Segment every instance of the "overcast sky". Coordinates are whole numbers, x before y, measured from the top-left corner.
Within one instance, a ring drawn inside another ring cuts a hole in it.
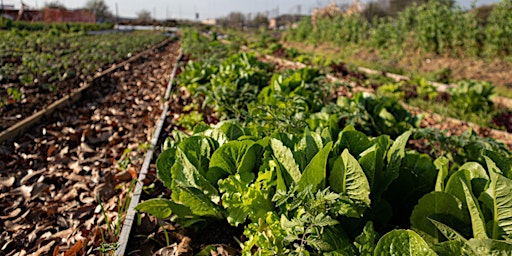
[[[199,13],[199,19],[205,19],[225,16],[232,11],[239,11],[243,13],[251,13],[255,14],[259,12],[273,14],[277,13],[281,14],[286,13],[298,13],[299,11],[303,14],[309,13],[315,7],[327,5],[332,0],[184,0],[105,0],[105,1],[114,15],[116,11],[116,2],[118,6],[119,15],[125,17],[136,17],[138,12],[144,9],[149,11],[159,19],[168,18],[176,18],[195,19],[195,13]],[[68,9],[80,8],[84,6],[87,0],[60,0]],[[23,0],[23,2],[31,7],[42,7],[45,3],[52,0]],[[11,5],[20,6],[20,0],[3,0],[4,4]],[[470,7],[472,0],[456,0],[464,7]],[[477,5],[487,4],[500,1],[498,0],[477,0]],[[349,3],[353,0],[341,0],[340,3]],[[366,2],[370,0],[360,0]]]

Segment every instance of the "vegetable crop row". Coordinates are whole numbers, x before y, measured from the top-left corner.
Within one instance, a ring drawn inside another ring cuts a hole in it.
[[[191,96],[185,100],[200,117],[195,124],[189,119],[186,127],[190,132],[174,131],[163,147],[163,151],[157,160],[158,176],[172,192],[171,198],[156,198],[140,203],[137,209],[163,219],[169,218],[184,227],[200,228],[219,221],[243,228],[244,240],[240,242],[239,254],[248,255],[459,255],[503,254],[512,250],[512,244],[508,242],[512,234],[511,220],[512,200],[510,192],[512,174],[510,153],[497,142],[480,139],[471,132],[459,137],[444,137],[440,131],[416,128],[419,119],[401,107],[395,99],[363,93],[356,94],[350,99],[337,93],[344,85],[327,84],[317,69],[304,69],[268,75],[272,68],[246,53],[235,53],[216,66],[200,60],[193,60],[180,75],[180,83]],[[461,146],[453,151],[440,151],[436,154],[422,154],[410,147],[411,139],[432,139],[435,144],[447,143]],[[207,115],[216,115],[215,121],[208,120]],[[207,125],[204,121],[218,123]]]
[[[316,56],[305,54],[294,48],[286,48],[267,33],[260,31],[258,37],[243,35],[236,31],[227,31],[232,41],[238,41],[242,44],[263,53],[318,67],[322,70],[351,81],[358,86],[368,88],[377,94],[395,98],[410,105],[430,110],[441,115],[458,119],[463,121],[475,123],[480,126],[512,131],[512,119],[507,119],[511,114],[511,110],[496,105],[493,101],[496,87],[490,82],[467,80],[460,81],[450,86],[448,90],[442,92],[423,78],[415,77],[409,80],[396,81],[381,74],[370,75],[359,72],[345,64]]]
[[[352,43],[389,50],[395,53],[400,53],[405,48],[419,49],[423,51],[444,54],[472,56],[483,56],[496,57],[512,54],[512,49],[509,43],[512,39],[512,14],[511,10],[512,4],[510,0],[503,0],[494,6],[484,26],[478,22],[475,11],[468,11],[448,6],[435,1],[430,1],[422,5],[414,5],[399,13],[397,17],[378,18],[370,22],[360,15],[346,16],[339,15],[333,18],[319,18],[314,25],[308,16],[297,27],[288,31],[286,39],[302,42],[306,41],[315,43],[330,42],[340,45]]]
[[[164,39],[164,35],[156,33],[141,33],[115,34],[91,36],[79,33],[51,34],[40,32],[14,31],[0,31],[0,83],[4,85],[0,94],[4,105],[8,100],[15,101],[21,100],[26,91],[35,90],[39,92],[51,92],[59,89],[58,83],[67,79],[72,79],[76,78],[82,80],[106,66],[129,56],[136,52]],[[8,88],[18,92],[19,97],[14,97],[13,93],[9,93]]]

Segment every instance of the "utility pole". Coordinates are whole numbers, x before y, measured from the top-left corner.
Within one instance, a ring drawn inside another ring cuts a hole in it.
[[[119,21],[119,15],[118,8],[118,4],[116,1],[115,5],[116,11],[116,25]]]

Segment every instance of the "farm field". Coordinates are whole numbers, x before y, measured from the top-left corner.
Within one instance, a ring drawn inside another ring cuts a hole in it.
[[[368,23],[360,17],[342,16],[307,18],[285,31],[251,30],[242,31],[186,25],[175,38],[156,32],[121,33],[90,36],[82,32],[47,30],[31,32],[21,29],[0,32],[1,92],[2,130],[9,131],[28,116],[81,89],[64,107],[46,114],[26,131],[0,143],[0,255],[492,255],[506,255],[512,251],[512,112],[504,83],[456,78],[447,73],[432,75],[408,74],[409,78],[395,76],[378,62],[370,73],[343,59],[352,54],[335,55],[336,50],[357,45],[362,49],[378,49],[381,54],[397,54],[399,47],[410,48],[436,56],[453,56],[464,52],[476,59],[508,61],[510,50],[502,37],[488,37],[503,25],[498,18],[510,18],[505,0],[492,11],[485,26],[471,27],[480,37],[477,45],[465,34],[430,39],[419,30],[428,15],[443,15],[469,22],[472,14],[432,3],[413,7],[394,17]],[[393,23],[411,35],[420,35],[418,41],[404,41],[399,34],[385,35],[382,31],[395,29]],[[335,51],[318,52],[316,40],[326,40]],[[353,30],[360,26],[368,30]]]
[[[487,210],[485,201],[493,176],[510,182],[505,171],[510,154],[506,146],[491,138],[482,137],[473,131],[461,129],[460,124],[454,123],[447,133],[427,127],[422,128],[422,117],[404,108],[395,97],[371,93],[362,86],[355,86],[353,78],[362,74],[340,75],[341,79],[333,83],[318,69],[306,67],[291,69],[284,64],[269,63],[249,52],[233,51],[234,44],[226,45],[190,30],[183,38],[183,48],[190,60],[178,77],[181,88],[176,96],[178,110],[173,122],[177,128],[165,143],[156,164],[159,179],[172,193],[143,201],[136,209],[173,222],[161,223],[171,235],[157,228],[152,237],[168,238],[170,246],[164,247],[160,252],[178,251],[182,253],[214,250],[237,254],[314,254],[337,253],[343,255],[395,255],[406,250],[411,256],[423,252],[434,255],[477,255],[476,251],[484,250],[495,253],[508,251],[510,246],[504,237],[493,236],[488,221],[500,210]],[[154,248],[155,242],[147,240],[133,247]],[[476,184],[475,171],[484,177],[479,189]],[[219,236],[219,230],[230,236]],[[510,210],[509,206],[503,206],[502,211]]]
[[[151,45],[164,40],[165,36],[160,33],[146,32],[124,33],[90,36],[83,33],[61,33],[55,30],[30,32],[23,30],[15,30],[11,31],[0,31],[0,81],[2,85],[0,93],[0,115],[2,119],[0,123],[0,131],[40,110],[56,100],[78,88],[89,81],[97,73],[109,68],[109,65],[128,58]]]
[[[124,212],[127,208],[142,160],[149,147],[148,141],[157,121],[153,118],[161,112],[160,103],[170,77],[170,72],[179,54],[179,42],[174,41],[159,33],[134,33],[99,36],[73,35],[50,36],[44,50],[49,54],[67,50],[65,43],[74,45],[74,50],[61,55],[60,61],[71,58],[69,70],[92,64],[95,69],[79,71],[80,77],[69,78],[55,84],[65,86],[69,83],[69,89],[84,83],[93,83],[90,88],[82,92],[80,100],[50,114],[12,142],[5,141],[0,144],[0,199],[2,222],[0,233],[2,255],[42,255],[78,252],[82,255],[101,255],[112,251],[111,243],[117,242]],[[47,99],[49,103],[69,93],[68,87],[61,87],[54,93],[43,90],[31,94],[25,90],[26,95],[42,100]],[[132,59],[119,67],[101,75],[97,75],[98,69],[105,69],[130,57],[126,55],[133,55]],[[23,89],[42,87],[32,84],[25,84],[11,81],[11,86]],[[7,103],[21,109],[32,101]],[[38,56],[31,51],[29,56]],[[95,49],[93,45],[104,47]],[[94,42],[100,38],[103,42]],[[88,61],[83,63],[80,58]]]

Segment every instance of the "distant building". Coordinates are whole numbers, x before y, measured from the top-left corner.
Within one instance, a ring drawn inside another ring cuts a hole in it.
[[[42,10],[30,10],[24,6],[20,9],[5,9],[3,16],[10,19],[23,21],[34,22],[57,23],[73,22],[90,23],[95,23],[96,19],[95,15],[91,12],[83,10],[72,10],[60,9],[46,8]]]
[[[217,25],[217,20],[215,19],[205,19],[207,20],[203,20],[202,19],[201,24],[214,26]]]
[[[282,29],[286,28],[291,27],[296,23],[300,21],[303,17],[306,17],[304,15],[292,14],[285,14],[279,16],[275,18],[269,19],[269,29]]]

